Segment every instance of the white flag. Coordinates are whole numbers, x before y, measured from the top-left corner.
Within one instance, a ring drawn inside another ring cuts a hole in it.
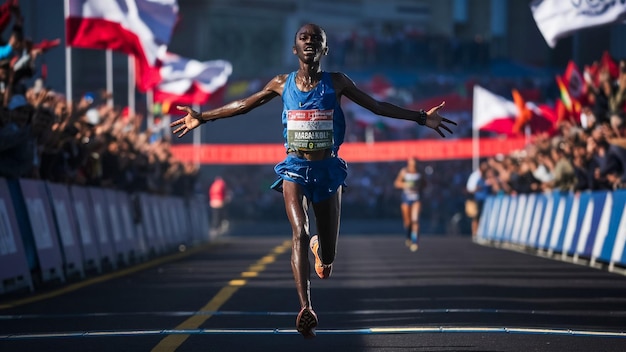
[[[622,21],[626,18],[626,1],[621,0],[613,1],[562,0],[536,0],[531,3],[531,11],[539,29],[547,43],[552,48],[555,46],[558,39],[570,35],[574,32],[581,29],[591,27]]]
[[[203,104],[207,102],[216,91],[226,85],[228,79],[232,72],[232,66],[230,62],[223,60],[199,61],[182,57],[169,52],[161,59],[162,63],[159,72],[160,73],[161,81],[154,91],[154,100],[161,102],[167,101],[182,104]]]
[[[495,94],[486,89],[475,84],[473,91],[473,130],[480,130],[490,131],[503,134],[513,134],[513,128],[516,116],[518,115],[518,109],[514,102],[503,97]]]

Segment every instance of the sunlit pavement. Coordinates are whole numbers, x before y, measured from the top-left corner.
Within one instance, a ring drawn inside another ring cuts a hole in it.
[[[313,306],[319,318],[318,337],[307,341],[295,331],[295,320],[299,307],[290,267],[289,235],[226,236],[195,253],[189,253],[141,270],[99,281],[46,298],[37,294],[0,301],[0,351],[310,351],[322,349],[328,351],[626,351],[626,277],[586,267],[520,253],[476,245],[466,236],[421,236],[419,250],[413,253],[406,247],[402,234],[370,235],[341,234],[332,278],[323,281],[312,275],[311,286]]]

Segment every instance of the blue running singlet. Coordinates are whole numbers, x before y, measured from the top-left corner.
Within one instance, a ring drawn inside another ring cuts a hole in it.
[[[283,180],[294,182],[302,186],[305,195],[311,202],[318,202],[328,198],[336,192],[341,185],[345,186],[345,180],[347,176],[347,163],[336,155],[345,137],[345,118],[336,96],[330,72],[323,72],[320,82],[309,92],[302,92],[296,85],[295,80],[296,72],[291,72],[286,80],[282,96],[283,104],[283,110],[282,117],[284,144],[287,151],[294,150],[312,151],[316,150],[331,149],[332,157],[316,161],[310,161],[293,154],[288,154],[285,160],[275,166],[275,171],[279,178],[270,188],[281,191]]]

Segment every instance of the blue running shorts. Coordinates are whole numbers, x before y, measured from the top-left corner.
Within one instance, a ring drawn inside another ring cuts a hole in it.
[[[347,163],[342,159],[338,157],[332,157],[320,160],[310,161],[292,154],[288,154],[285,160],[275,166],[274,170],[280,178],[272,184],[271,188],[282,193],[282,184],[283,180],[294,182],[302,186],[303,191],[308,200],[316,203],[324,200],[330,197],[338,190],[339,186],[345,186],[345,182],[347,175]]]
[[[409,194],[407,194],[403,192],[401,195],[401,202],[404,204],[411,205],[416,202],[420,201],[420,197],[419,193]]]

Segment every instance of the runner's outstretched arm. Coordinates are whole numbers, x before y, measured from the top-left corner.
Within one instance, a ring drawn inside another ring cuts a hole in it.
[[[204,112],[200,112],[194,111],[190,106],[177,106],[177,109],[186,112],[185,116],[171,123],[170,127],[175,129],[171,132],[178,135],[179,138],[206,122],[244,114],[266,103],[276,97],[281,95],[287,75],[282,74],[275,77],[260,91],[242,99],[234,101],[223,106]]]
[[[414,121],[421,125],[424,125],[436,131],[440,136],[445,138],[444,133],[440,130],[442,129],[452,134],[452,131],[445,123],[457,125],[457,123],[439,115],[439,110],[444,107],[445,102],[426,111],[422,110],[418,111],[409,110],[390,103],[378,101],[357,87],[352,80],[342,73],[334,73],[333,78],[334,84],[340,95],[345,96],[357,104],[365,108],[378,115],[393,118]]]

